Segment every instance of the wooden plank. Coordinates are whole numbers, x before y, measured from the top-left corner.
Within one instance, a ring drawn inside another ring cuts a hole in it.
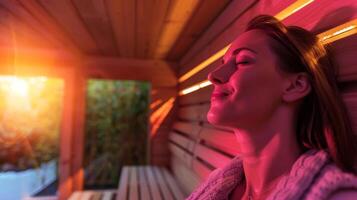
[[[74,4],[86,27],[90,32],[96,42],[96,43],[102,55],[113,56],[117,55],[117,51],[110,19],[109,19],[106,7],[105,0],[72,0],[73,4]]]
[[[58,24],[49,14],[39,3],[38,1],[34,0],[18,0],[21,2],[22,6],[29,10],[34,17],[55,37],[59,39],[67,49],[68,49],[73,53],[78,54],[80,53],[80,49],[77,45],[69,36]]]
[[[187,166],[191,166],[192,160],[192,155],[189,154],[180,148],[176,145],[172,143],[170,143],[169,146],[169,148],[172,154],[181,159],[181,161],[187,165]]]
[[[143,166],[139,166],[138,168],[139,174],[139,181],[140,195],[140,199],[143,200],[151,200],[151,197],[148,182],[146,177],[145,168]]]
[[[174,200],[174,199],[168,186],[164,179],[162,173],[162,169],[164,168],[159,168],[155,166],[152,167],[153,171],[157,179],[157,182],[159,186],[161,191],[162,191],[163,199],[168,200]]]
[[[356,86],[353,91],[349,91],[348,93],[344,93],[343,95],[343,99],[347,109],[351,123],[354,134],[357,135],[357,83]]]
[[[131,165],[130,170],[129,191],[129,199],[132,200],[137,200],[139,199],[138,182],[137,172],[137,168],[136,166],[132,166]]]
[[[322,32],[328,29],[332,28],[357,17],[357,14],[354,9],[357,5],[357,3],[355,0],[333,1],[335,0],[316,0],[310,4],[302,9],[298,12],[296,12],[285,19],[283,22],[288,25],[292,24],[298,26],[303,27],[308,30],[311,30],[318,33]]]
[[[124,166],[121,171],[120,180],[119,182],[117,195],[116,199],[119,200],[127,199],[128,192],[129,178],[130,168],[128,166]]]
[[[88,76],[95,78],[100,78],[104,77],[108,79],[137,80],[150,81],[153,87],[174,87],[171,89],[175,89],[177,83],[177,79],[175,73],[171,70],[170,63],[165,61],[157,60],[151,60],[126,58],[95,56],[84,58],[83,63],[83,72]],[[101,66],[100,68],[97,66]]]
[[[179,107],[178,114],[179,119],[184,120],[188,120],[196,122],[207,121],[207,113],[210,106],[210,104],[209,103],[206,103],[202,104],[196,104],[184,106]],[[210,101],[209,99],[208,101]]]
[[[207,179],[209,175],[209,174],[214,170],[210,168],[205,165],[200,161],[199,160],[195,160],[193,161],[193,165],[192,169],[200,178],[201,182],[202,182]]]
[[[81,196],[82,191],[81,193],[81,191],[77,191],[73,193],[72,194],[69,198],[68,200],[80,200]]]
[[[162,198],[160,194],[160,190],[157,182],[154,176],[153,170],[152,167],[148,166],[145,167],[145,168],[147,176],[150,189],[152,196],[153,199],[157,200],[161,200]]]
[[[228,163],[230,162],[231,158],[217,151],[206,146],[200,144],[196,144],[195,151],[195,156],[197,156],[208,163],[216,168],[219,168],[224,166]]]
[[[209,79],[208,78],[209,73],[213,71],[217,68],[222,64],[222,59],[217,59],[217,60],[213,62],[209,65],[207,66],[203,69],[192,76],[190,78],[179,84],[179,89],[180,91],[187,88],[204,81]]]
[[[258,15],[263,13],[272,15],[276,14],[291,4],[295,0],[280,1],[282,0],[265,0],[263,1],[257,1],[245,12],[244,12],[228,25],[225,27],[220,27],[218,19],[213,23],[218,25],[216,26],[221,28],[214,30],[208,29],[203,36],[199,39],[185,56],[180,61],[180,66],[182,66],[180,72],[180,76],[186,72],[209,57],[222,49],[232,42],[238,35],[242,33],[245,29],[246,24],[254,17]],[[239,9],[239,7],[233,7],[227,6],[232,12],[237,12],[233,9]],[[223,16],[222,21],[226,20]],[[220,17],[224,15],[225,11]],[[208,36],[212,34],[215,36]]]
[[[174,142],[178,144],[189,151],[193,152],[192,151],[192,147],[194,144],[196,142],[191,139],[187,137],[181,135],[174,132],[171,132],[169,135],[169,137],[170,141]]]
[[[166,16],[169,9],[170,1],[168,0],[158,0],[156,1],[137,1],[136,12],[136,20],[137,24],[136,29],[136,41],[135,46],[136,56],[140,58],[144,58],[151,57],[154,48],[156,48],[157,41],[159,37],[162,26],[165,20],[165,16]]]
[[[234,134],[234,133],[221,130],[213,128],[203,128],[201,132],[200,131],[200,136],[201,140],[204,140],[205,142],[233,156],[237,155],[239,152],[239,145]]]
[[[176,181],[166,168],[163,168],[162,171],[164,179],[165,179],[169,186],[176,200],[183,200],[185,195],[183,193],[179,187],[179,186]]]
[[[116,193],[114,192],[116,191],[103,191],[103,195],[102,200],[113,200]]]
[[[65,31],[80,48],[86,53],[97,54],[98,52],[97,46],[91,35],[84,24],[70,0],[53,1],[41,0],[37,0],[56,21]]]
[[[135,22],[136,14],[136,1],[118,0],[106,0],[109,15],[110,17],[110,21],[112,22],[117,48],[121,57],[134,57],[135,53],[135,34],[136,20]]]
[[[174,45],[171,49],[167,57],[167,60],[178,60],[187,52],[190,47],[202,34],[222,11],[228,4],[231,0],[205,0],[204,3],[200,1],[200,4],[196,10],[194,16],[190,18],[190,21],[186,25],[184,29],[185,31],[181,32],[181,33]]]
[[[173,129],[186,134],[192,137],[193,138],[197,138],[197,136],[200,130],[201,130],[201,125],[200,127],[197,123],[193,123],[177,121],[173,124]]]
[[[200,2],[196,0],[188,0],[184,1],[176,0],[171,1],[169,12],[166,14],[166,18],[160,34],[159,39],[153,54],[154,58],[162,59],[166,57],[167,54],[174,44],[182,31],[183,31],[186,24],[189,20],[193,14]]]
[[[41,35],[42,40],[37,40],[36,48],[37,47],[44,45],[41,43],[49,43],[49,46],[56,45],[54,46],[59,46],[60,44],[53,36],[49,31],[45,29],[39,21],[35,19],[33,15],[20,4],[19,2],[15,1],[0,1],[0,5],[2,6],[1,12],[4,12],[16,16],[16,18],[11,16],[11,20],[8,20],[7,23],[10,23],[12,31],[18,30],[23,28],[22,32],[26,30],[27,34],[26,33],[27,37],[37,37]],[[17,45],[21,45],[21,43],[17,43]],[[46,41],[43,41],[44,37]],[[6,8],[7,10],[3,9]]]
[[[210,98],[213,90],[213,86],[211,85],[209,86],[208,86],[193,92],[179,97],[179,105],[187,105],[204,103],[208,103],[210,102]]]
[[[95,192],[91,191],[82,191],[82,194],[80,200],[91,200],[92,196],[96,193]]]
[[[186,195],[190,194],[201,182],[201,178],[189,167],[180,160],[180,159],[173,155],[172,157],[171,155],[171,161],[172,165],[171,165],[173,173],[175,178],[178,182],[180,186],[184,191]]]
[[[247,11],[247,9],[258,2],[257,0],[251,0],[241,1],[237,0],[231,2],[226,8],[215,20],[210,27],[205,30],[205,32],[185,55],[181,60],[180,65],[184,67],[180,71],[180,76],[194,66],[187,63],[192,63],[194,57],[209,43],[216,38],[235,21],[239,19],[241,15]],[[200,61],[195,60],[196,64],[202,61],[202,57]],[[219,48],[223,48],[226,43]]]
[[[336,66],[339,68],[338,79],[340,82],[344,82],[353,81],[357,80],[357,59],[355,59],[355,58],[357,54],[357,34],[355,34],[350,36],[336,41],[331,44],[333,54],[333,58],[335,59]]]

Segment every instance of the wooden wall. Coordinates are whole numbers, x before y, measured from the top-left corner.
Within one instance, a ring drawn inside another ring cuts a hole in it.
[[[194,44],[186,54],[179,61],[179,77],[193,68],[215,53],[222,49],[234,40],[244,29],[248,21],[255,16],[261,14],[275,15],[295,1],[289,0],[249,0],[241,1],[237,0],[230,3],[228,7],[222,12],[200,38]],[[216,151],[224,149],[217,140],[222,140],[221,144],[237,149],[240,147],[230,145],[236,145],[229,141],[235,139],[232,133],[223,129],[213,127],[207,123],[206,114],[210,105],[210,96],[213,87],[212,85],[186,95],[180,96],[178,100],[177,117],[171,133],[175,137],[181,137],[180,141],[186,141],[195,145],[195,149],[198,145],[202,145],[213,151]],[[349,0],[342,1],[326,0],[316,0],[305,7],[293,14],[283,20],[284,24],[301,26],[316,33],[320,33],[324,31],[342,24],[353,19],[357,19],[357,1]],[[339,82],[355,131],[357,131],[357,60],[354,58],[357,53],[357,34],[338,40],[332,43],[339,68]],[[177,156],[180,154],[175,154],[175,149],[184,150],[177,142],[177,138],[170,139],[170,147],[172,148],[171,167],[176,176],[180,181],[185,191],[188,193],[196,186],[206,178],[208,173],[216,167],[209,168],[205,162],[200,163],[206,168],[195,169],[195,162],[201,162],[195,159],[187,161],[184,156]],[[219,60],[210,65],[187,80],[179,84],[179,91],[207,79],[208,73],[220,65]],[[212,134],[211,139],[207,138],[203,144],[196,140],[194,134],[199,133],[205,133],[208,128]],[[185,152],[191,157],[199,157],[196,150]],[[183,179],[182,175],[194,172],[189,181]],[[222,134],[220,137],[212,133],[214,132]],[[234,149],[225,151],[234,153]],[[214,135],[218,137],[213,140]],[[225,140],[222,135],[226,135]],[[192,184],[188,185],[190,181]]]

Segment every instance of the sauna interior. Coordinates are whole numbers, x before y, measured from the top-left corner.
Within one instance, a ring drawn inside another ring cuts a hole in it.
[[[30,200],[113,200],[125,200],[134,199],[149,200],[184,199],[217,168],[221,168],[239,153],[239,146],[232,131],[224,127],[214,126],[208,123],[206,115],[210,107],[210,98],[213,87],[211,82],[207,80],[207,74],[220,65],[222,57],[234,39],[244,31],[248,21],[257,15],[265,14],[274,16],[285,24],[300,26],[317,34],[320,40],[331,47],[338,70],[338,83],[355,133],[357,125],[357,1],[350,0],[50,0],[0,0],[0,89],[0,127],[0,199],[11,200],[23,199]],[[29,83],[42,82],[45,92],[29,103],[26,95],[39,93],[39,87],[30,90]],[[53,148],[40,139],[47,134],[57,134]],[[23,110],[46,106],[34,116]],[[12,144],[23,148],[28,153],[19,154]],[[111,184],[99,184],[97,180],[112,180]],[[131,117],[120,117],[117,113],[129,113]],[[110,129],[100,129],[98,120]],[[104,141],[104,146],[96,145],[96,141]],[[113,107],[99,107],[103,102]],[[116,111],[121,105],[127,111]],[[32,173],[35,179],[24,179]],[[54,170],[45,175],[52,165]],[[111,151],[104,155],[105,147]],[[44,154],[38,154],[34,151],[40,150]],[[111,112],[110,116],[100,115]],[[35,147],[30,144],[41,144]],[[134,147],[127,147],[135,143]]]

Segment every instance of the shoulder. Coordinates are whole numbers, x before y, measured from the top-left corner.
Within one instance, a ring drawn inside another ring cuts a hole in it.
[[[336,192],[330,196],[329,200],[353,200],[357,199],[357,190],[344,190],[342,191]]]
[[[323,199],[327,198],[332,200],[347,199],[345,200],[352,199],[357,199],[357,177],[353,174],[344,172],[334,164],[329,164],[322,169],[310,189],[311,193],[316,197],[322,197],[316,199]]]

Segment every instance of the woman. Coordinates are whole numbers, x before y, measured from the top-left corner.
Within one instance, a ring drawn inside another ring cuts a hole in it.
[[[210,123],[233,129],[239,144],[240,154],[223,168],[214,170],[205,182],[190,195],[188,199],[250,199],[357,199],[357,185],[355,155],[356,149],[356,143],[347,114],[338,91],[335,74],[326,50],[315,35],[301,28],[293,26],[285,26],[272,16],[261,15],[250,21],[245,32],[234,41],[222,59],[222,65],[209,74],[209,80],[214,84],[214,89],[211,99],[211,106],[207,116]]]

